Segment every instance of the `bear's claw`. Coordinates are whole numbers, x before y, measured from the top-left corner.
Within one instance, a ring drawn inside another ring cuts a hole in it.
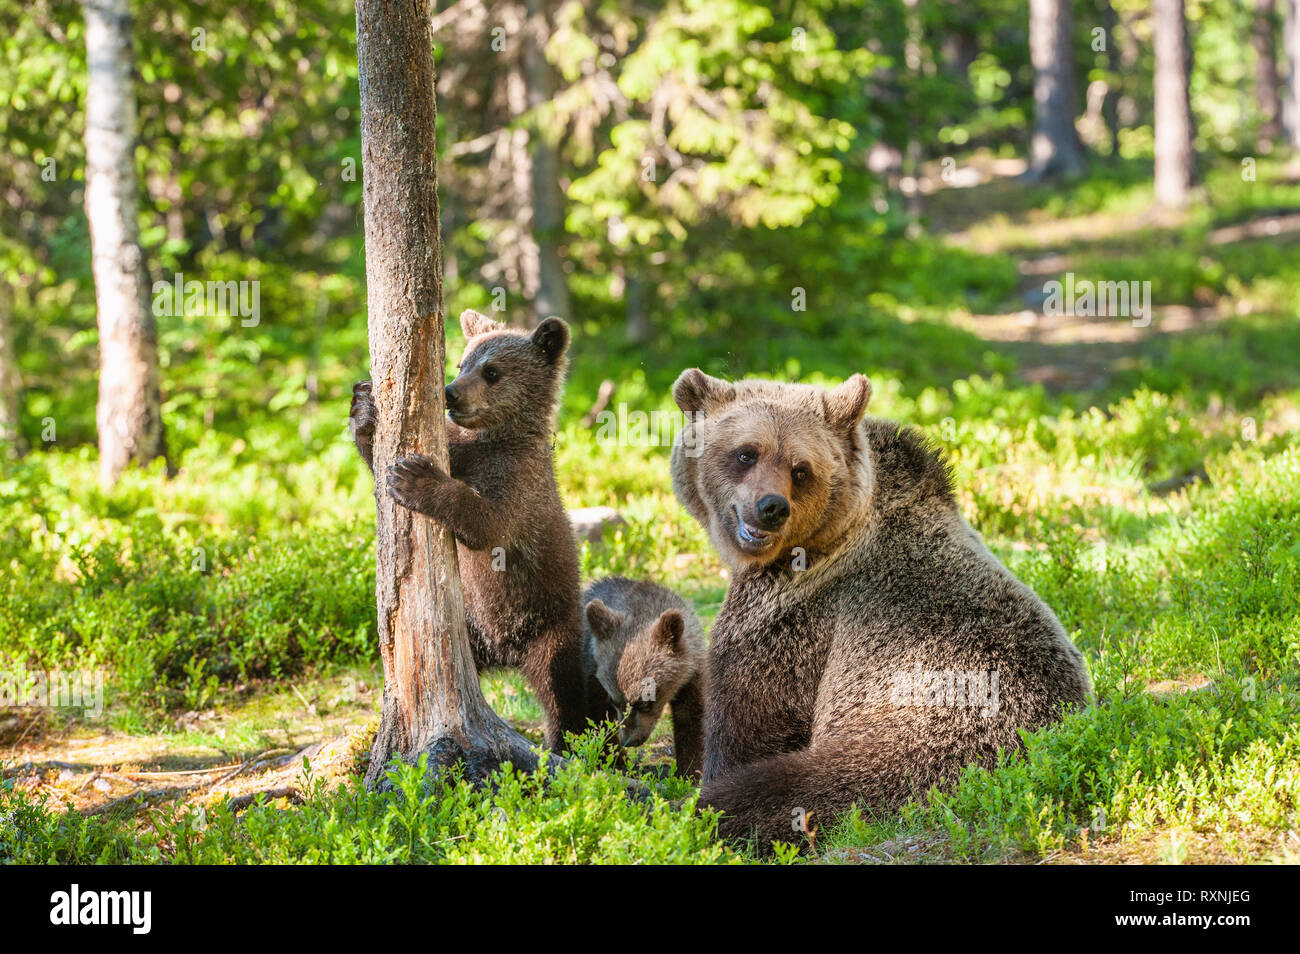
[[[435,462],[423,455],[414,454],[399,459],[389,469],[387,481],[388,492],[399,504],[413,510],[421,510],[420,499],[436,486],[448,477]]]

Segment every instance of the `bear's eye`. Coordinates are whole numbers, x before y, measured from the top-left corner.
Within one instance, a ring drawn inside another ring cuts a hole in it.
[[[499,371],[495,367],[488,365],[484,367],[482,374],[485,380],[490,384],[496,383],[500,377]]]
[[[736,459],[739,464],[746,466],[751,466],[757,461],[757,452],[749,448],[743,448],[736,452]]]
[[[798,485],[806,484],[811,477],[811,470],[805,465],[798,465],[792,469],[792,478],[794,483]]]

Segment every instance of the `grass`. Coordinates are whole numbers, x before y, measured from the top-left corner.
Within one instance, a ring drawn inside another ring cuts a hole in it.
[[[943,313],[953,295],[985,307],[1015,308],[1015,256],[1062,250],[1034,222],[1140,210],[1147,188],[1131,170],[1098,173],[1065,194],[1028,190],[1009,211],[965,224],[974,241],[1012,227],[1001,249],[983,253],[927,239],[904,256],[910,287],[941,290],[912,296],[904,285],[744,335],[726,329],[639,355],[609,334],[576,338],[575,368],[555,445],[561,490],[570,506],[615,505],[629,525],[582,555],[585,578],[614,572],[659,579],[691,599],[708,625],[725,596],[726,574],[704,535],[672,498],[665,446],[610,446],[577,423],[603,375],[618,379],[616,399],[639,411],[668,410],[671,378],[685,365],[830,383],[863,369],[874,381],[873,413],[921,426],[952,457],[963,510],[997,554],[1054,608],[1086,658],[1098,690],[1095,705],[1027,738],[1024,751],[881,818],[862,811],[819,830],[808,861],[1296,861],[1300,842],[1300,400],[1300,330],[1294,317],[1300,279],[1284,242],[1210,240],[1213,227],[1300,204],[1281,168],[1261,163],[1258,192],[1234,184],[1230,166],[1211,174],[1208,203],[1165,232],[1071,241],[1081,274],[1158,279],[1157,305],[1202,300],[1218,317],[1183,334],[1148,334],[1106,357],[1104,378],[1087,390],[1050,390],[1020,377],[1022,353],[1006,342],[986,340]],[[95,488],[93,454],[82,448],[35,453],[0,479],[0,560],[14,580],[0,595],[0,654],[29,666],[107,670],[107,716],[98,724],[58,714],[9,757],[35,760],[59,738],[142,737],[207,764],[363,727],[377,707],[370,479],[336,428],[347,414],[342,392],[322,406],[317,431],[330,435],[319,454],[286,454],[272,422],[254,423],[239,437],[212,436],[186,452],[179,475],[135,471],[108,497]],[[23,861],[739,862],[753,857],[717,840],[715,819],[695,813],[691,786],[655,778],[647,805],[629,801],[590,739],[583,756],[550,784],[505,772],[494,791],[476,792],[453,778],[425,785],[413,769],[395,769],[393,793],[367,795],[352,782],[304,781],[305,805],[255,805],[240,816],[191,799],[125,816],[86,817],[60,808],[65,792],[51,781],[25,791],[12,771],[0,785],[0,858]],[[495,708],[536,738],[541,713],[516,674],[486,674],[483,687]],[[1069,364],[1087,344],[1048,349],[1047,360]],[[348,679],[369,691],[337,702]],[[662,759],[661,726],[647,761]]]

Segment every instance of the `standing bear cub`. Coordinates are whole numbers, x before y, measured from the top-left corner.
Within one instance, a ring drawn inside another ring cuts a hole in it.
[[[723,811],[726,834],[790,840],[858,803],[866,810],[894,807],[934,784],[952,780],[968,763],[992,764],[1000,750],[1019,746],[1019,733],[1060,719],[1064,708],[1086,704],[1091,689],[1080,656],[1051,610],[995,558],[958,511],[947,467],[916,431],[888,421],[864,418],[871,387],[861,374],[832,390],[764,381],[724,382],[692,368],[676,381],[673,397],[689,419],[673,450],[673,487],[683,505],[705,528],[735,575],[711,631],[702,801]]]
[[[614,576],[591,583],[582,596],[585,606],[584,667],[597,684],[588,691],[603,692],[610,700],[612,717],[626,711],[620,726],[620,743],[627,748],[645,744],[666,708],[671,708],[674,747],[679,775],[699,777],[703,751],[703,676],[705,652],[703,629],[694,611],[680,596],[657,584]]]
[[[558,750],[566,732],[584,732],[589,712],[581,661],[582,637],[578,561],[574,539],[559,495],[554,474],[550,439],[566,364],[568,326],[558,318],[545,319],[531,334],[508,328],[470,309],[460,319],[467,342],[456,379],[445,388],[450,476],[422,454],[397,460],[387,477],[387,490],[399,504],[443,523],[456,537],[469,634],[475,661],[480,670],[498,666],[520,668],[536,695],[546,715],[545,745]],[[357,449],[372,471],[375,414],[369,381],[354,387],[350,424]],[[595,719],[604,716],[604,698],[593,701]]]

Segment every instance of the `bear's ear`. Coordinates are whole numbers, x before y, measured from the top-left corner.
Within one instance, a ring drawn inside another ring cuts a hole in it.
[[[554,364],[564,352],[569,341],[569,330],[567,325],[562,319],[555,317],[550,317],[541,322],[533,332],[531,339],[534,346],[540,349],[548,363]]]
[[[825,393],[823,397],[825,418],[830,426],[846,431],[852,430],[860,420],[865,412],[871,395],[871,386],[867,378],[860,373],[853,375],[841,385]]]
[[[588,625],[597,639],[607,639],[617,633],[624,619],[624,615],[611,609],[599,599],[595,599],[587,604],[584,611],[586,620]]]
[[[474,310],[468,308],[460,315],[460,326],[465,337],[469,338],[495,331],[504,330],[505,326]]]
[[[680,409],[688,415],[693,414],[708,416],[735,398],[735,389],[733,385],[720,379],[709,376],[696,367],[683,371],[673,386],[673,397]]]
[[[680,610],[673,609],[664,611],[655,623],[654,636],[657,642],[674,652],[679,650],[684,632],[684,619]]]

